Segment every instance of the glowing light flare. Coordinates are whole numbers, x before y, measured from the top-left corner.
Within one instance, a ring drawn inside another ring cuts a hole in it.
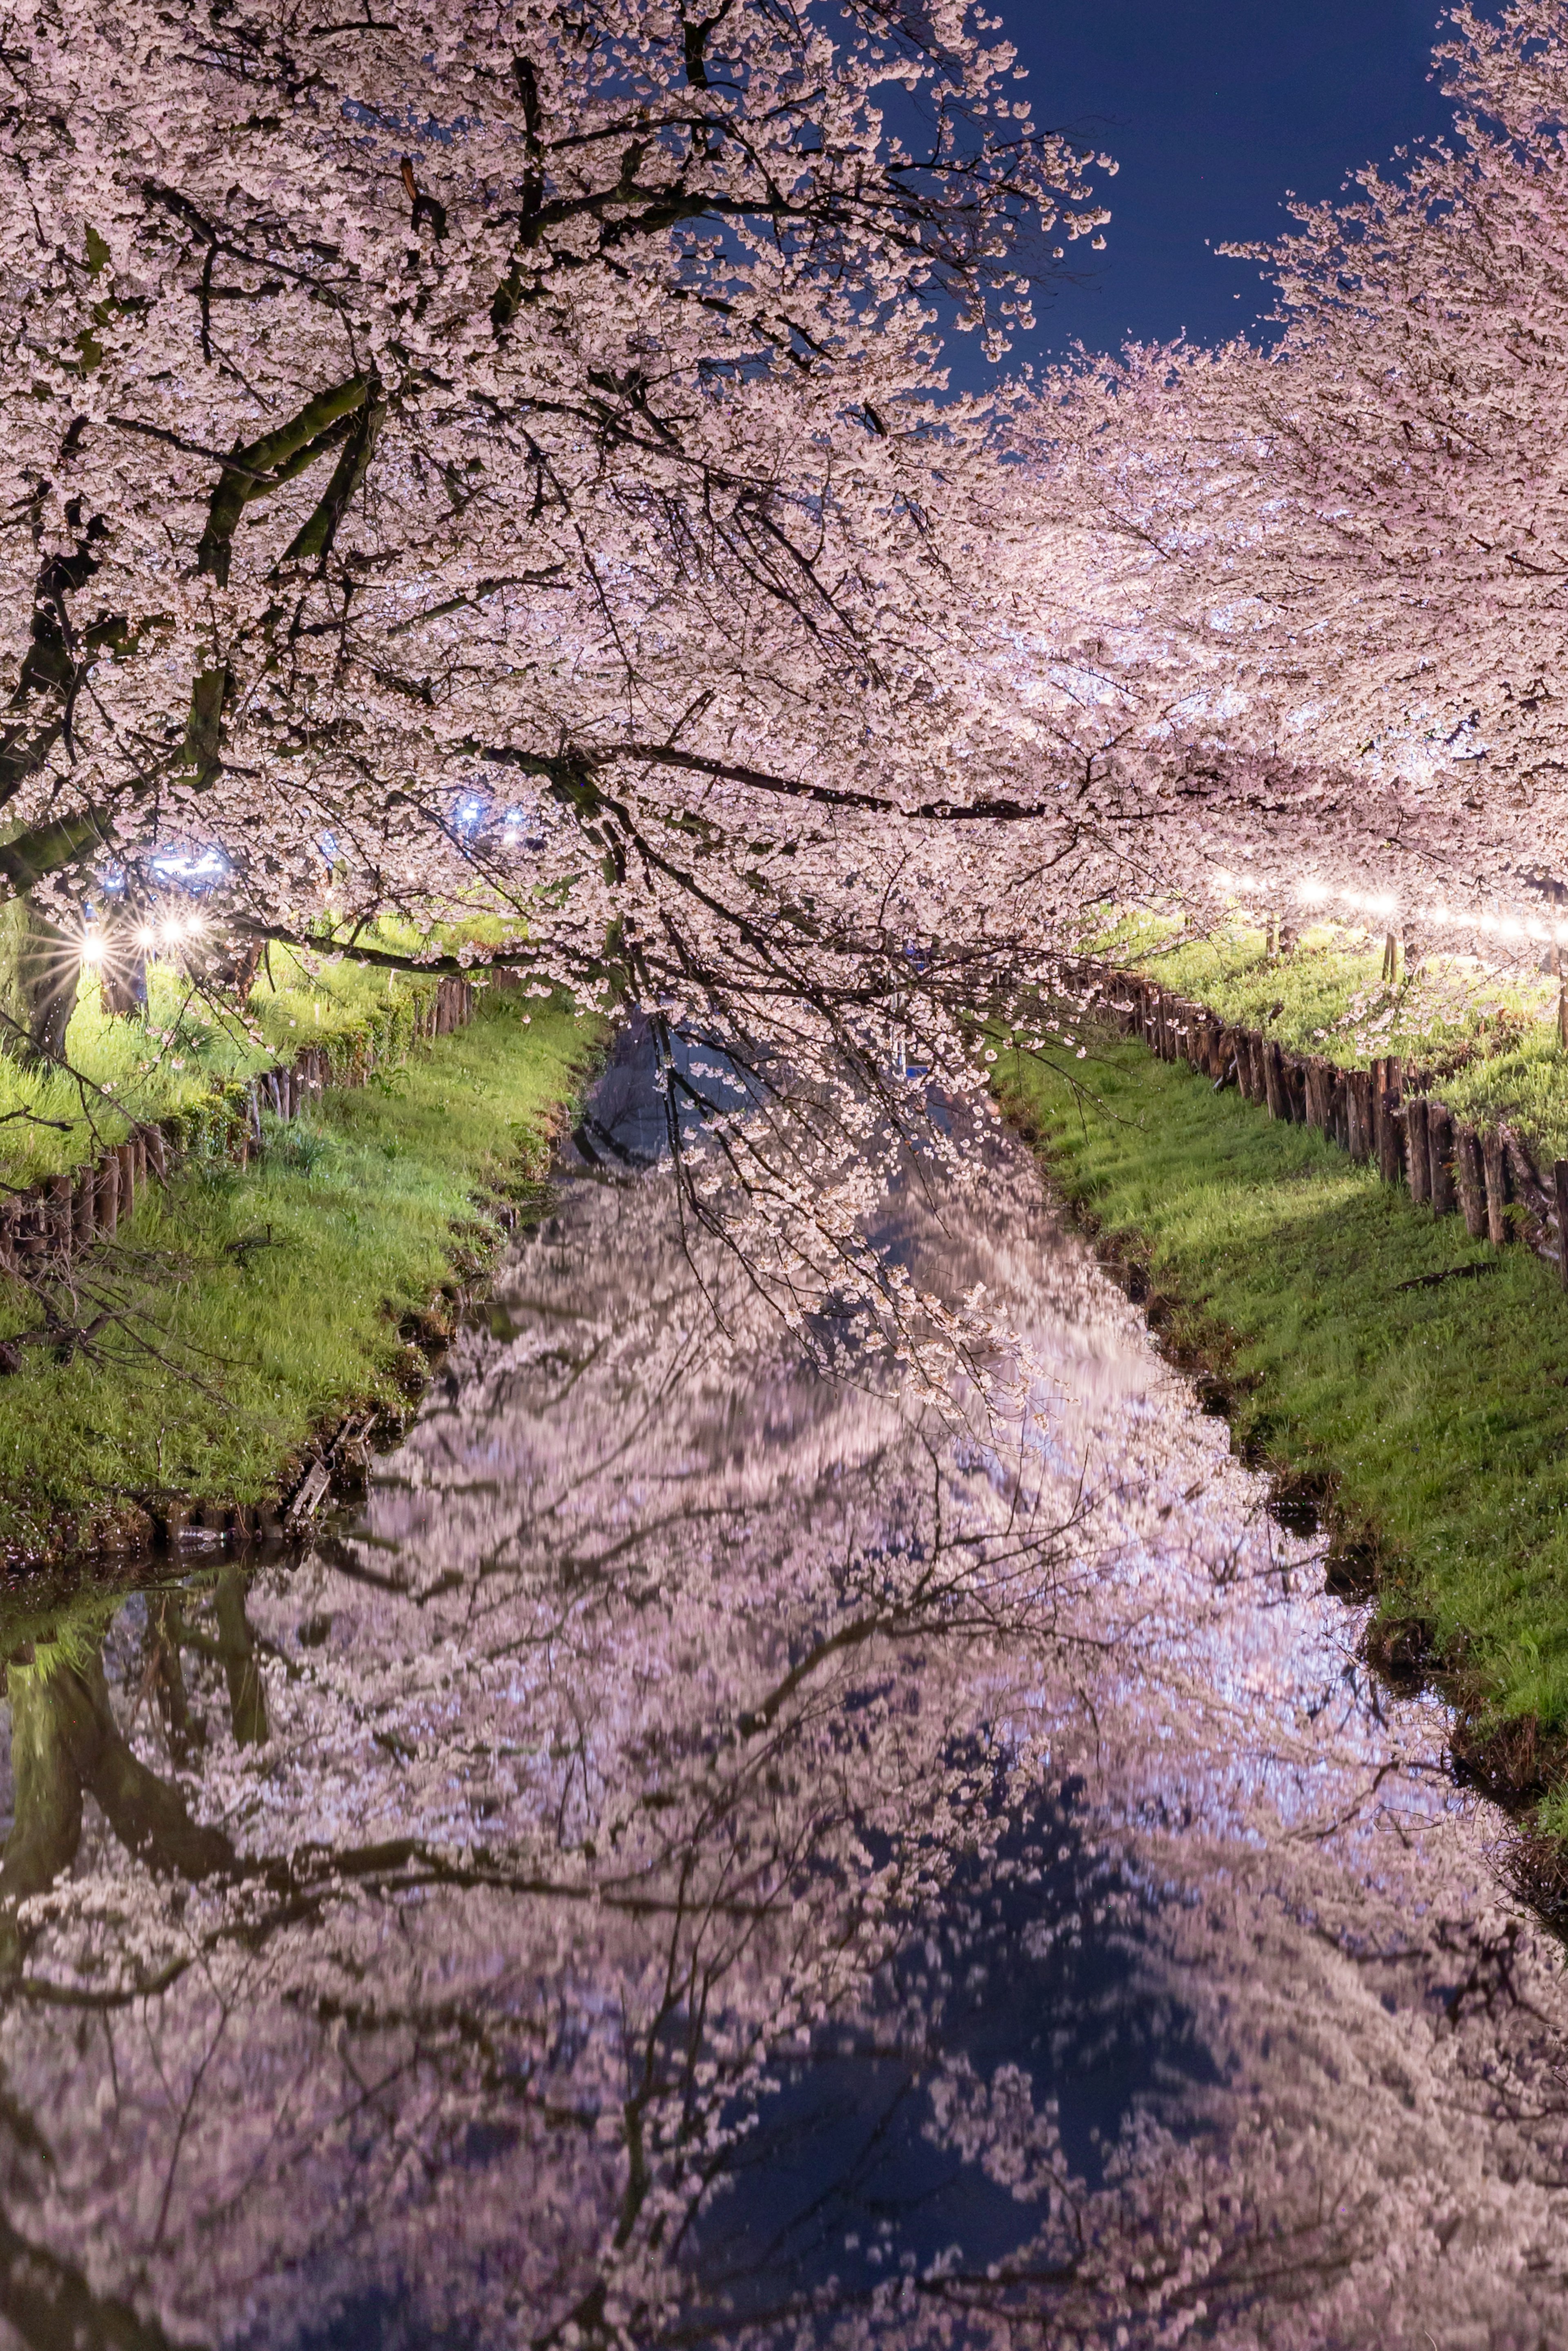
[[[1266,877],[1241,877],[1227,869],[1216,869],[1209,878],[1214,889],[1267,903],[1287,890],[1301,906],[1335,906],[1373,918],[1385,927],[1401,921],[1423,927],[1458,929],[1516,943],[1525,939],[1542,945],[1568,946],[1568,921],[1551,922],[1537,915],[1503,915],[1444,904],[1402,909],[1398,897],[1391,892],[1363,893],[1348,889],[1335,889],[1317,877],[1307,877],[1288,885]]]
[[[1391,892],[1365,893],[1347,889],[1336,891],[1314,878],[1295,883],[1292,892],[1299,903],[1314,906],[1332,903],[1346,910],[1369,915],[1386,925],[1400,920],[1422,927],[1466,930],[1511,942],[1527,940],[1542,945],[1568,945],[1568,921],[1551,923],[1539,916],[1505,915],[1444,904],[1402,909],[1398,898]]]

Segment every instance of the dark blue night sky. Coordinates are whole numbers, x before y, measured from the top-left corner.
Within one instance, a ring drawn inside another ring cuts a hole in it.
[[[1281,202],[1288,189],[1311,199],[1333,195],[1348,171],[1369,160],[1386,161],[1398,144],[1447,128],[1450,113],[1427,74],[1439,9],[1433,0],[998,0],[997,8],[1030,71],[1036,120],[1116,154],[1122,169],[1106,192],[1114,214],[1092,280],[1062,288],[1040,310],[1040,332],[1014,359],[1042,358],[1081,339],[1093,350],[1186,333],[1206,342],[1250,328],[1270,308],[1256,266],[1218,257],[1204,243],[1276,235],[1287,225]],[[961,341],[948,348],[957,373],[969,374]]]

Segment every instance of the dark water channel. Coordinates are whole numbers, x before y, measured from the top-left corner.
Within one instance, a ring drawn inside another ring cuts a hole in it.
[[[868,1355],[855,1382],[822,1379],[732,1261],[683,1247],[667,1176],[632,1172],[657,1128],[625,1071],[612,1074],[546,1224],[520,1242],[405,1442],[312,1550],[260,1564],[193,1553],[146,1590],[63,1611],[9,1667],[12,1828],[0,1876],[0,2335],[37,2346],[670,2345],[1540,2346],[1568,2344],[1568,1995],[1556,1947],[1499,1892],[1495,1820],[1449,1782],[1438,1713],[1369,1685],[1311,1543],[1270,1523],[1261,1490],[1002,1142],[980,1194],[935,1213],[910,1189],[887,1200],[886,1235],[917,1280],[955,1298],[980,1284],[1019,1334],[994,1382],[924,1399],[894,1360]]]

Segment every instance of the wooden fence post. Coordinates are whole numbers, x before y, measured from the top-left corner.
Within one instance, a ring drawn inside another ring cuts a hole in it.
[[[1427,1099],[1416,1094],[1406,1103],[1407,1176],[1412,1200],[1417,1204],[1430,1201],[1430,1177],[1427,1127],[1428,1107]]]
[[[1507,1197],[1506,1161],[1500,1135],[1494,1127],[1482,1134],[1481,1141],[1486,1193],[1489,1238],[1495,1246],[1501,1247],[1509,1237],[1505,1211]]]
[[[68,1257],[71,1249],[73,1217],[73,1185],[69,1174],[60,1174],[48,1179],[47,1196],[47,1229],[50,1252]]]
[[[17,1195],[16,1231],[17,1262],[25,1273],[38,1252],[39,1245],[36,1231],[36,1194],[29,1188]]]
[[[108,1151],[99,1163],[97,1179],[96,1217],[99,1230],[112,1239],[117,1230],[120,1202],[120,1163],[115,1152]]]
[[[1428,1107],[1429,1186],[1434,1214],[1439,1216],[1452,1213],[1456,1205],[1452,1165],[1452,1119],[1447,1106],[1434,1101]]]
[[[73,1197],[73,1246],[79,1254],[90,1246],[96,1233],[96,1178],[94,1169],[89,1165],[79,1172]]]
[[[1487,1217],[1485,1172],[1479,1143],[1473,1127],[1459,1124],[1456,1129],[1455,1163],[1458,1197],[1468,1234],[1472,1238],[1482,1238],[1487,1233]]]
[[[19,1196],[17,1227],[18,1254],[25,1262],[34,1261],[43,1255],[47,1247],[47,1235],[43,1199],[37,1187],[32,1187]]]
[[[1383,1181],[1397,1186],[1401,1174],[1401,1135],[1400,1129],[1398,1065],[1391,1059],[1385,1059],[1381,1070],[1381,1083],[1377,1097],[1377,1121],[1379,1167]]]
[[[1568,1290],[1568,1161],[1559,1159],[1554,1162],[1552,1170],[1558,1227],[1558,1259],[1561,1283]]]
[[[134,1147],[129,1143],[116,1146],[114,1155],[119,1166],[119,1206],[120,1217],[129,1217],[134,1206]]]
[[[1282,1048],[1279,1048],[1281,1089],[1287,1116],[1292,1123],[1305,1124],[1304,1068],[1300,1057]]]
[[[1321,1056],[1312,1055],[1306,1061],[1305,1087],[1306,1120],[1309,1125],[1321,1132],[1326,1125],[1327,1107],[1325,1098],[1323,1063]]]

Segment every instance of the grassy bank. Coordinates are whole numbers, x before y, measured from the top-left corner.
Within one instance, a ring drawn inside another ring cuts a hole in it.
[[[162,1191],[150,1186],[112,1248],[95,1252],[83,1274],[131,1319],[105,1326],[93,1343],[112,1359],[57,1361],[45,1345],[21,1349],[21,1369],[0,1382],[0,1554],[16,1565],[139,1523],[138,1512],[181,1495],[247,1506],[269,1498],[308,1442],[352,1405],[392,1406],[417,1379],[419,1364],[398,1325],[424,1309],[455,1266],[470,1271],[494,1241],[496,1196],[540,1169],[553,1118],[578,1081],[595,1032],[560,1009],[485,994],[470,1027],[409,1053],[359,1090],[329,1091],[308,1119],[269,1127],[265,1155],[247,1170],[194,1159]],[[34,1301],[0,1281],[0,1337],[37,1322]]]
[[[1549,975],[1485,969],[1473,960],[1434,953],[1391,982],[1382,977],[1381,946],[1327,925],[1306,931],[1289,952],[1270,956],[1262,931],[1236,922],[1197,938],[1174,921],[1145,916],[1107,928],[1087,942],[1088,950],[1207,1007],[1227,1021],[1264,1030],[1287,1049],[1364,1070],[1375,1058],[1393,1054],[1422,1065],[1454,1115],[1479,1126],[1507,1122],[1544,1165],[1568,1154],[1568,1061],[1557,1031],[1558,981]]]
[[[223,1094],[276,1063],[292,1064],[302,1046],[323,1049],[336,1068],[368,1048],[380,1059],[411,1042],[436,995],[435,975],[385,972],[330,956],[271,947],[245,1000],[203,968],[164,956],[146,967],[147,1003],[139,1013],[115,1015],[106,1008],[100,978],[85,969],[64,1044],[68,1069],[26,1066],[0,1054],[0,1183],[21,1187],[89,1162],[103,1144],[122,1141],[134,1123],[171,1122],[194,1137],[205,1123],[223,1123]],[[370,943],[409,954],[461,944],[455,932],[425,940],[409,929],[387,925],[370,934]],[[486,926],[476,918],[461,935],[467,942],[484,941]]]
[[[1371,1546],[1385,1613],[1422,1619],[1466,1701],[1487,1723],[1568,1731],[1568,1305],[1552,1270],[1526,1251],[1469,1241],[1457,1217],[1437,1220],[1309,1129],[1276,1123],[1229,1090],[1219,1094],[1189,1069],[1155,1061],[1141,1044],[1109,1040],[1074,1069],[1083,1086],[1008,1052],[998,1067],[999,1085],[1046,1155],[1059,1186],[1147,1268],[1157,1321],[1176,1352],[1213,1367],[1230,1390],[1237,1438],[1251,1456],[1287,1473],[1325,1481],[1343,1525]],[[1568,1794],[1548,1802],[1554,1826],[1568,1831]],[[1469,1264],[1486,1270],[1428,1285],[1422,1279]]]

